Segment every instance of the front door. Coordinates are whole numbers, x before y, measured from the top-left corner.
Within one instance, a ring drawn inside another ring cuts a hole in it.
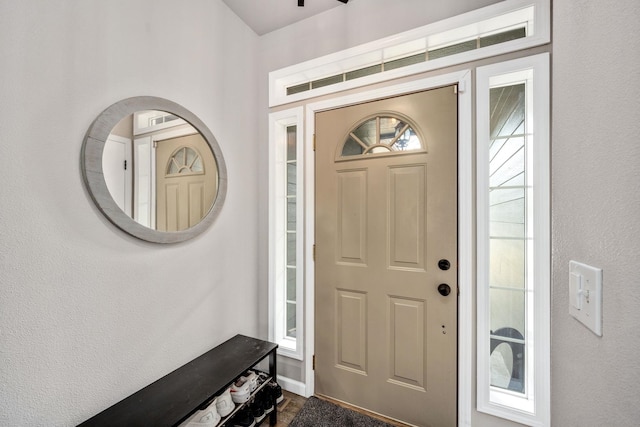
[[[315,118],[316,142],[315,391],[319,394],[410,424],[422,426],[455,426],[457,417],[457,98],[455,85],[318,113]]]

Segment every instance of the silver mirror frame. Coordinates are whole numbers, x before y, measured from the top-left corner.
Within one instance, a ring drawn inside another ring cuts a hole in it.
[[[81,166],[84,182],[95,204],[108,220],[125,232],[144,241],[159,243],[176,243],[185,241],[195,237],[203,232],[212,224],[219,214],[226,196],[227,186],[227,171],[222,153],[214,136],[204,123],[196,116],[187,109],[176,103],[162,98],[146,96],[138,96],[119,101],[109,107],[101,113],[91,125],[86,133],[81,152]],[[143,110],[159,110],[174,114],[185,120],[201,133],[211,149],[218,167],[218,189],[216,197],[208,212],[198,224],[186,230],[174,232],[159,231],[143,226],[123,212],[113,199],[107,187],[102,166],[102,157],[105,143],[114,126],[123,118],[137,111]]]

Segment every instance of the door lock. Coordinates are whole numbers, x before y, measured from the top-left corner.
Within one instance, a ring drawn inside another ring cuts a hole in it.
[[[438,266],[440,269],[445,271],[450,269],[451,265],[449,261],[446,259],[442,259],[438,261]]]

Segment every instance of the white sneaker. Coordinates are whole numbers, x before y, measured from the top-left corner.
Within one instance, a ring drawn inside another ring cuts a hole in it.
[[[251,387],[250,381],[245,377],[240,377],[231,386],[231,397],[234,403],[244,403],[248,401],[250,396],[251,391],[250,387]]]
[[[217,426],[221,419],[221,415],[217,412],[217,402],[218,398],[215,398],[208,407],[204,410],[199,410],[192,416],[180,425],[180,427],[213,427]]]
[[[218,412],[220,416],[225,417],[231,413],[234,410],[235,406],[232,399],[230,392],[230,388],[227,388],[223,393],[216,398],[217,402],[216,406]]]
[[[250,384],[250,392],[251,392],[255,391],[258,385],[258,375],[256,375],[256,373],[252,371],[248,371],[248,372],[245,376],[245,377]]]

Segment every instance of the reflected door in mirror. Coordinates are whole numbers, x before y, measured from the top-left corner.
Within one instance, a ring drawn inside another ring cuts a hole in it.
[[[215,161],[212,156],[206,155],[210,150],[204,138],[199,134],[185,136],[157,141],[156,156],[156,189],[157,199],[156,226],[159,231],[179,231],[187,229],[197,224],[206,215],[216,196],[217,188],[217,174]]]
[[[155,110],[135,112],[121,119],[112,130],[105,143],[102,160],[105,182],[114,201],[125,214],[143,226],[160,231],[176,232],[186,230],[196,225],[207,215],[217,196],[219,181],[216,160],[207,141],[199,131],[177,115]]]

